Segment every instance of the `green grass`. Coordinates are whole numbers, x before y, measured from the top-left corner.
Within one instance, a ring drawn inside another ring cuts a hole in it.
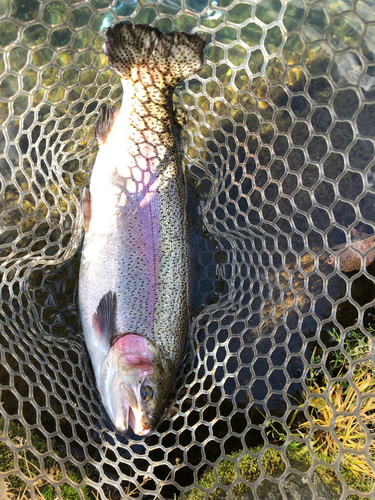
[[[352,360],[356,360],[368,355],[370,347],[369,342],[369,337],[359,329],[357,329],[347,333],[344,338],[343,345],[345,352],[350,356]],[[331,352],[329,362],[329,371],[332,376],[339,377],[348,367],[348,361],[341,350],[339,349]],[[341,336],[342,334],[335,329],[328,332],[331,337],[338,342],[341,340]],[[375,331],[368,327],[367,332],[373,336]]]
[[[319,367],[311,368],[308,382],[310,395],[308,410],[314,423],[323,426],[332,426],[333,413],[326,397],[339,413],[333,424],[334,432],[347,451],[341,458],[340,471],[349,488],[362,493],[368,493],[374,485],[375,475],[364,454],[351,454],[350,449],[359,451],[368,437],[358,423],[355,413],[358,403],[355,391],[350,383],[344,377],[349,368],[348,356],[356,363],[351,380],[359,391],[363,394],[375,392],[375,365],[370,361],[360,361],[370,353],[369,336],[359,329],[347,333],[343,341],[344,352],[340,349],[331,351],[329,361],[326,365],[331,377],[339,379],[326,392],[326,380],[322,376],[323,370]],[[213,487],[218,478],[221,485],[229,486],[238,478],[234,462],[228,459],[222,459],[214,469],[207,468],[198,482],[205,491]],[[314,433],[310,444],[317,459],[333,464],[336,458],[338,450],[337,445],[328,430],[318,428]],[[293,467],[305,471],[312,466],[313,460],[305,444],[296,440],[289,443],[286,454]],[[286,468],[279,452],[269,448],[262,456],[262,464],[266,474],[276,477]],[[249,454],[238,461],[239,476],[251,483],[260,476],[260,466],[257,458]],[[341,495],[341,485],[333,469],[320,465],[315,468],[314,473],[318,475],[321,481],[337,493]],[[375,398],[370,396],[362,402],[360,410],[361,419],[370,430],[375,430],[373,419],[375,412]],[[266,429],[269,441],[282,443],[286,441],[287,436],[279,422],[270,421]],[[206,494],[195,488],[184,495],[184,500],[202,500],[206,498]],[[292,435],[306,438],[309,431],[309,422],[295,426],[296,430]],[[237,495],[252,489],[243,483],[237,483],[231,491]],[[217,488],[208,495],[209,500],[218,500],[223,489]],[[338,343],[341,339],[341,333],[333,330],[328,333]],[[370,444],[370,460],[375,464],[375,444]],[[322,361],[313,353],[311,364],[318,364]],[[261,447],[249,449],[256,455],[260,453]],[[359,500],[363,498],[354,494],[350,496],[350,500]],[[231,454],[231,458],[237,458],[243,451]],[[341,412],[350,412],[354,415],[342,415]],[[367,329],[368,334],[373,335],[374,330]],[[322,381],[320,386],[317,380]]]
[[[327,462],[333,462],[338,455],[338,447],[330,429],[334,430],[335,436],[345,449],[345,453],[340,458],[340,471],[349,487],[363,493],[370,491],[375,481],[375,474],[372,467],[375,462],[375,443],[371,441],[369,449],[370,463],[362,450],[368,438],[362,426],[364,422],[368,430],[375,431],[373,417],[375,413],[375,398],[371,396],[375,391],[375,364],[370,360],[362,360],[370,354],[371,343],[368,335],[358,329],[346,334],[342,342],[344,351],[339,348],[331,352],[326,365],[330,375],[338,380],[328,386],[325,378],[319,378],[321,372],[318,367],[311,370],[308,383],[309,395],[308,410],[313,423],[322,427],[316,429],[310,441],[311,446],[317,458]],[[307,422],[300,425],[298,429],[302,437],[306,438],[311,425]],[[328,334],[339,343],[342,335],[334,329]],[[356,362],[349,383],[347,375],[350,366],[349,360]],[[373,335],[374,329],[367,329],[368,334]],[[359,403],[357,391],[361,394],[362,398]],[[356,418],[359,412],[360,421]],[[335,412],[331,411],[333,405]],[[359,498],[354,495],[352,499]]]

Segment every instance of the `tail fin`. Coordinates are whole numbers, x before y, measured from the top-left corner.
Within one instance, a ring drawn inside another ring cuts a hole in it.
[[[165,86],[174,87],[179,81],[196,72],[203,66],[203,52],[205,44],[205,36],[200,34],[191,34],[180,32],[164,33],[155,28],[145,25],[135,25],[122,22],[108,29],[105,36],[104,51],[110,64],[122,77],[131,78],[133,73],[133,69],[143,67],[151,72],[151,77],[155,85],[161,87]]]

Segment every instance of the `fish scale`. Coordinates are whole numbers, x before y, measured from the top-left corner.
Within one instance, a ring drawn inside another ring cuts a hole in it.
[[[181,358],[187,332],[189,292],[189,250],[186,211],[185,187],[177,144],[180,130],[173,116],[172,93],[175,86],[181,79],[197,71],[202,65],[205,40],[202,36],[183,33],[162,33],[155,28],[121,23],[106,31],[105,52],[113,68],[121,74],[124,91],[122,105],[119,113],[103,108],[97,122],[97,135],[100,146],[90,182],[90,193],[85,193],[84,208],[86,230],[81,261],[79,297],[83,330],[104,405],[116,428],[123,432],[131,425],[136,433],[145,434],[156,424],[165,408],[174,373]]]

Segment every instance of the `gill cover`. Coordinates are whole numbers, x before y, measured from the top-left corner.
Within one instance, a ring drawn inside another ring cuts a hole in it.
[[[127,333],[116,338],[102,366],[99,387],[103,402],[112,421],[118,431],[125,432],[130,426],[136,434],[144,435],[150,432],[157,424],[165,409],[173,376],[173,370],[170,361],[159,347],[148,339],[141,335],[133,333]]]

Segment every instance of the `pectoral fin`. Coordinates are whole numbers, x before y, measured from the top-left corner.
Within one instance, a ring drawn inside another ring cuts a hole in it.
[[[82,206],[84,221],[86,232],[88,232],[91,218],[92,207],[91,202],[91,194],[89,190],[85,187],[83,191]]]
[[[99,338],[107,340],[109,345],[111,337],[115,332],[116,328],[116,318],[117,300],[116,293],[109,292],[104,295],[100,301],[96,311],[93,316],[92,323],[94,329],[96,333]]]

